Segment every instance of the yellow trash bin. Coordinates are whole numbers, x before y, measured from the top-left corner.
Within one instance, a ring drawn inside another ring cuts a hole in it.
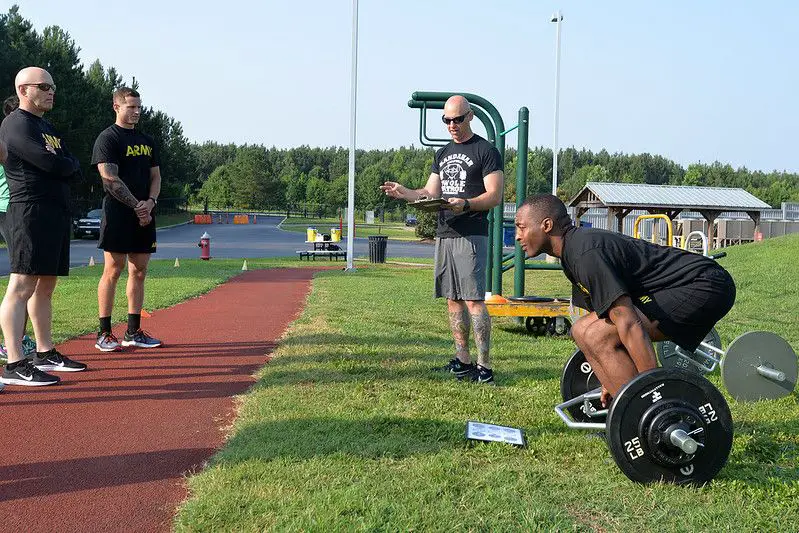
[[[331,241],[334,242],[340,242],[341,240],[341,230],[338,228],[332,228],[330,229]]]
[[[310,242],[314,242],[316,239],[316,229],[312,227],[308,227],[307,230],[307,241]]]

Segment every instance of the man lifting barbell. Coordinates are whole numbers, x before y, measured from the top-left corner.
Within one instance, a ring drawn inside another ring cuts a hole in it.
[[[572,326],[571,333],[602,384],[602,405],[606,406],[622,387],[640,373],[658,367],[652,341],[671,340],[686,350],[693,351],[711,329],[733,306],[736,290],[732,277],[712,259],[672,247],[664,247],[618,233],[598,229],[574,227],[562,201],[550,194],[528,197],[516,213],[516,237],[529,257],[543,252],[561,259],[564,274],[573,284],[573,304],[591,311]]]

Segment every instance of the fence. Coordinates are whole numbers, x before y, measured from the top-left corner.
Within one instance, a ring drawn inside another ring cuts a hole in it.
[[[715,239],[710,247],[715,248],[754,241],[754,221],[744,213],[724,212],[715,222]],[[785,209],[785,203],[782,210],[770,210],[779,213],[781,218],[772,217],[766,218],[771,214],[763,211],[760,226],[761,233],[763,238],[774,237],[799,232],[799,210],[791,212]],[[700,230],[707,234],[707,222],[700,214],[691,212],[682,212],[674,222],[676,226],[675,239],[688,235],[691,231]],[[607,209],[591,209],[580,218],[580,222],[598,228],[607,229]],[[637,210],[630,213],[623,221],[623,233],[633,235],[634,222],[637,216],[649,213],[643,210]],[[640,228],[642,236],[648,238],[652,234],[654,223],[650,221],[643,221]],[[661,235],[665,232],[661,230]]]

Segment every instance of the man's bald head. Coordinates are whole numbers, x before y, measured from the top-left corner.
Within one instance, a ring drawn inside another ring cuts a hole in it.
[[[37,67],[26,67],[19,71],[15,78],[15,88],[20,103],[19,107],[24,110],[39,116],[52,109],[54,101],[55,86],[51,75],[44,69]],[[42,90],[43,86],[48,87],[48,90]]]
[[[454,95],[445,102],[444,111],[445,116],[458,116],[463,115],[472,110],[467,99],[460,95]]]
[[[471,138],[473,134],[470,125],[473,115],[470,105],[467,99],[460,95],[454,95],[445,102],[443,120],[447,125],[447,129],[455,143],[461,143],[466,141]]]

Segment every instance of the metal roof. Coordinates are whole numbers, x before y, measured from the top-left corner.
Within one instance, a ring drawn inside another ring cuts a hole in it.
[[[585,201],[594,204],[598,200],[606,207],[648,207],[694,209],[721,209],[725,211],[752,211],[771,208],[771,206],[741,188],[705,187],[595,182],[589,182],[576,196],[569,201],[568,206],[574,206]]]

